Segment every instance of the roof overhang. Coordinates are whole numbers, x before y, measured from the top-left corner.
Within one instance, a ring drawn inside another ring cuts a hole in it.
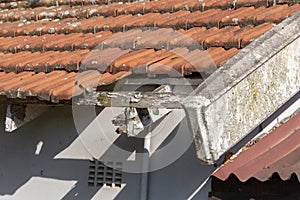
[[[81,91],[77,93],[73,89],[73,82],[69,81],[69,86],[58,89],[54,96],[51,88],[44,93],[29,95],[38,99],[50,101],[59,105],[60,100],[72,100],[72,103],[83,105],[113,106],[125,107],[175,109],[184,107],[195,139],[196,148],[198,157],[206,163],[213,163],[219,159],[222,154],[235,145],[299,91],[300,63],[299,59],[300,51],[299,27],[300,13],[298,12],[253,42],[211,75],[203,82],[199,78],[193,79],[180,79],[181,73],[172,74],[171,78],[160,78],[145,80],[128,78],[131,72],[125,71],[119,72],[113,75],[109,73],[108,81],[101,80],[101,85],[109,87],[116,81],[120,81],[117,86],[123,85],[128,77],[125,87],[137,89],[139,85],[155,84],[163,86],[161,91],[141,92],[94,92],[93,87],[80,81],[82,77],[79,73],[75,75],[63,72],[63,81],[67,77],[80,77],[75,81],[75,88]],[[40,113],[41,109],[36,109],[36,106],[29,105],[25,109],[23,104],[36,104],[39,103],[23,95],[15,85],[11,85],[7,88],[14,88],[13,92],[8,89],[1,94],[5,95],[9,98],[6,103],[8,104],[6,126],[8,131],[13,131]],[[99,71],[94,71],[87,82],[93,86],[100,82],[89,81],[99,75]],[[196,88],[191,95],[181,94],[175,94],[179,87],[181,92]],[[136,74],[144,74],[146,67],[135,69]],[[83,98],[77,99],[78,93],[82,94]],[[11,79],[8,85],[16,80]],[[68,89],[67,95],[62,92]],[[91,72],[84,72],[80,74],[88,74]],[[171,85],[170,90],[166,88]]]
[[[215,162],[229,149],[237,143],[261,123],[298,92],[300,88],[300,23],[300,11],[293,16],[287,19],[253,42],[226,63],[201,84],[193,93],[194,98],[189,98],[183,103],[190,122],[192,131],[194,135],[197,154],[200,160],[210,164]]]

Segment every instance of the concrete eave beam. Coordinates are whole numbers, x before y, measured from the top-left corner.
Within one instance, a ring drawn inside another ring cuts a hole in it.
[[[187,98],[183,104],[195,138],[194,138],[198,158],[205,163],[212,164],[224,153],[236,144],[300,90],[300,11],[285,20],[259,38],[254,41],[220,68],[214,73],[194,91],[191,98]]]

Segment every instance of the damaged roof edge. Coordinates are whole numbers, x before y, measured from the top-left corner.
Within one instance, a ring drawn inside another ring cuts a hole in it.
[[[192,98],[187,98],[183,104],[195,138],[195,144],[198,158],[208,164],[214,164],[221,155],[231,148],[288,100],[299,91],[300,81],[297,77],[300,77],[300,41],[299,37],[300,33],[300,11],[289,18],[288,18],[254,41],[220,68],[201,84],[193,93]]]

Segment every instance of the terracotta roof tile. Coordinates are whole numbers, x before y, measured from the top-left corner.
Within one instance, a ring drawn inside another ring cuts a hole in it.
[[[77,0],[50,0],[30,1],[23,1],[15,0],[17,1],[10,0],[8,1],[7,1],[0,3],[0,9],[5,9],[24,8],[44,7],[47,7],[61,5],[70,5],[68,6],[77,5],[82,5],[80,6],[89,5],[93,5],[97,4],[101,5],[106,3],[106,1],[104,0],[95,0],[91,1]],[[126,2],[128,1],[122,0],[110,0],[111,3],[115,3],[119,2],[121,3]],[[114,4],[117,5],[119,4]]]
[[[68,100],[74,95],[73,90],[79,95],[83,93],[83,91],[89,87],[98,85],[99,72],[95,71],[88,71],[80,73],[67,73],[63,71],[53,71],[53,72],[46,74],[42,72],[37,74],[30,72],[23,72],[18,74],[12,73],[6,74],[8,73],[0,72],[0,79],[2,83],[0,86],[1,88],[2,94],[6,94],[10,98],[25,98],[29,96],[37,97],[42,100],[48,100],[53,102],[57,102],[60,100]],[[109,84],[124,77],[129,75],[129,72],[121,72],[116,74],[111,74],[107,73],[105,80],[100,80],[103,81],[99,84]]]
[[[204,34],[207,29],[204,27],[196,27],[198,28],[193,28],[186,31],[184,30],[181,31],[179,30],[177,35],[174,37],[169,39],[168,42],[171,48],[179,46],[184,46],[186,47],[191,45],[186,43],[194,43],[194,41],[192,41],[188,38],[194,38],[196,34],[197,38]]]
[[[220,27],[223,27],[227,25],[235,25],[239,24],[239,21],[243,21],[240,19],[245,19],[251,13],[256,10],[255,9],[254,7],[244,7],[242,8],[241,8],[231,12],[228,12],[228,15],[223,16],[220,20]]]
[[[296,4],[292,6],[289,6],[289,7],[285,4],[286,5],[276,6],[278,7],[272,6],[274,7],[269,8],[270,11],[264,13],[256,17],[256,24],[263,22],[273,22],[277,23],[281,21],[290,16],[300,9],[300,4]]]
[[[201,72],[205,71],[209,71],[209,68],[214,69],[217,67],[215,62],[213,59],[222,55],[226,52],[223,48],[211,48],[200,54],[201,56],[196,55],[195,54],[196,58],[190,60],[193,60],[193,65],[195,62],[195,66],[193,66],[192,71],[195,72],[199,71]]]
[[[86,88],[93,86],[97,86],[97,80],[99,76],[100,75],[98,71],[93,70],[91,71],[87,71],[80,73],[76,74],[76,75],[75,79],[72,79],[67,82],[69,83],[66,83],[55,88],[51,93],[51,101],[54,102],[59,102],[59,100],[63,99],[67,100],[72,98],[73,95],[77,96],[82,94]]]
[[[60,88],[54,88],[56,89],[52,91],[51,98],[51,102],[56,103],[57,103],[62,100],[68,100],[72,98],[73,97],[81,95],[83,92],[83,90],[77,86],[75,84],[75,87],[73,82],[71,82],[67,85],[69,86],[62,89]]]
[[[290,7],[286,4],[282,5],[276,5],[271,7],[267,9],[266,10],[266,11],[261,13],[255,17],[255,23],[257,24],[263,22],[270,22],[271,20],[275,22],[278,19],[275,17],[273,17],[273,15],[278,14],[283,12]]]
[[[92,5],[90,1],[42,0],[33,4],[23,1],[12,1],[0,5],[8,10],[0,10],[0,72],[0,92],[11,98],[23,98],[31,96],[44,100],[55,102],[62,100],[69,100],[74,95],[81,95],[84,91],[100,85],[110,84],[132,73],[142,74],[152,77],[158,75],[181,76],[190,75],[194,73],[211,73],[243,48],[253,40],[272,28],[276,24],[300,10],[300,5],[292,0],[276,0],[271,2],[267,0],[240,0],[236,1],[222,0],[167,0],[126,3],[113,3],[106,6],[102,0],[95,0]],[[44,7],[58,4],[54,7]]]
[[[217,46],[221,47],[225,46],[226,41],[230,41],[230,40],[233,36],[235,31],[239,30],[241,28],[237,26],[229,26],[219,30],[218,31],[216,34],[206,37],[203,42],[203,46],[206,48],[208,48],[212,46]]]
[[[232,2],[227,0],[214,0],[210,1],[203,1],[205,2],[204,7],[205,10],[215,8],[230,8],[232,6]]]
[[[214,63],[215,61],[216,66],[220,66],[224,64],[227,60],[233,56],[238,53],[238,49],[234,48],[232,48],[228,50],[223,53],[224,54],[219,54],[218,56],[214,57],[213,58]]]
[[[255,7],[261,6],[265,6],[265,7],[269,5],[269,4],[268,0],[237,0],[239,1],[235,2],[235,6],[237,7],[250,6],[257,6]]]
[[[188,20],[188,25],[189,27],[198,26],[203,26],[207,24],[207,23],[212,20],[210,19],[222,13],[222,10],[220,9],[212,9],[202,12],[198,12],[197,15],[192,15]],[[227,12],[229,11],[224,11]]]
[[[107,48],[109,49],[100,50],[96,49],[90,52],[81,62],[80,68],[81,70],[92,69],[96,69],[101,72],[104,72],[111,71],[110,67],[109,67],[115,60],[120,59],[121,59],[121,56],[129,52],[129,50],[122,50],[119,48]]]
[[[144,34],[142,30],[140,29],[134,29],[123,33],[117,34],[113,34],[112,37],[109,38],[104,41],[102,46],[104,47],[102,48],[112,47],[116,47],[124,49],[129,49],[133,48],[134,42],[142,33]]]
[[[164,59],[159,61],[159,62],[149,64],[147,67],[147,72],[148,76],[152,77],[156,75],[157,74],[161,75],[162,74],[167,74],[174,69],[175,69],[175,64],[179,62],[182,62],[187,63],[187,61],[183,58],[186,57],[189,52],[189,50],[185,48],[178,48],[170,51],[172,54]]]
[[[106,73],[102,76],[99,78],[98,85],[100,86],[104,85],[108,85],[121,79],[130,75],[132,73],[129,71],[120,71],[122,72],[118,72],[114,74],[110,74]]]
[[[70,73],[69,73],[64,76],[59,77],[53,81],[49,82],[48,80],[47,84],[41,85],[39,85],[31,89],[31,93],[35,96],[36,95],[39,99],[46,100],[50,101],[51,94],[54,89],[58,88],[63,85],[68,84],[68,82],[71,82],[75,80],[76,74],[77,73],[72,72]]]
[[[246,31],[242,34],[238,34],[237,37],[239,37],[240,45],[240,47],[244,47],[251,42],[251,40],[255,39],[256,38],[269,30],[273,27],[273,24],[261,24],[261,25],[254,27],[255,28],[244,30]]]
[[[159,29],[155,31],[149,31],[145,34],[141,34],[139,38],[136,39],[135,43],[136,47],[141,48],[153,47],[157,47],[159,45],[160,41],[167,40],[167,42],[169,37],[169,40],[174,37],[170,36],[175,32],[171,29]],[[165,37],[156,37],[159,35],[163,35]]]
[[[64,69],[70,71],[79,70],[80,61],[82,61],[89,52],[88,50],[82,50],[80,51],[69,52],[67,51],[61,52],[53,51],[49,51],[44,53],[36,52],[32,53],[27,51],[14,54],[7,54],[3,56],[3,60],[0,63],[0,67],[5,71],[13,71],[17,72],[22,71],[51,71],[55,69]]]
[[[76,78],[76,80],[75,84],[79,86],[80,88],[84,88],[85,89],[92,86],[94,87],[98,85],[98,80],[101,75],[98,71],[94,70],[91,70],[87,71],[80,73],[79,74]]]
[[[9,90],[16,85],[18,85],[20,81],[26,80],[27,79],[31,77],[32,75],[32,73],[22,72],[24,73],[21,73],[8,80],[4,81],[6,82],[1,82],[0,89],[2,91],[7,91]]]
[[[58,35],[55,37],[54,37],[51,35],[49,35],[50,37],[48,41],[46,39],[44,46],[43,44],[43,49],[46,50],[59,50],[63,49],[64,46],[72,46],[73,42],[78,41],[79,38],[84,36],[83,35],[82,33],[76,33],[74,34],[70,34],[67,39],[63,36],[65,35]],[[39,41],[36,43],[39,44]],[[35,44],[30,44],[33,45]],[[39,36],[38,38],[40,38]]]
[[[228,39],[223,39],[224,43],[223,42],[224,47],[228,49],[229,48],[233,47],[238,48],[242,48],[241,43],[242,37],[246,36],[252,32],[255,32],[257,28],[252,25],[248,25],[244,27],[233,32],[233,34],[228,37],[226,38]],[[262,26],[267,26],[270,24],[262,24]],[[272,27],[272,24],[271,25]]]
[[[283,19],[284,17],[289,16],[298,9],[297,3],[294,7],[289,7],[285,4],[283,5],[278,5],[270,7],[271,8],[260,7],[256,9],[253,7],[244,7],[234,10],[227,10],[213,9],[202,12],[197,11],[189,15],[190,11],[179,11],[172,13],[155,14],[150,16],[142,15],[142,16],[126,14],[115,17],[94,17],[87,19],[75,19],[70,18],[59,20],[48,20],[33,22],[29,21],[25,23],[16,22],[0,24],[1,29],[0,35],[6,37],[10,36],[31,35],[38,35],[50,33],[62,33],[89,32],[93,33],[105,30],[118,31],[122,31],[133,28],[137,26],[147,26],[170,27],[177,29],[196,26],[217,27],[222,27],[226,25],[235,25],[249,23],[254,20],[255,25],[266,22],[277,22]],[[257,9],[261,11],[257,15],[253,15],[257,10]],[[272,17],[275,12],[278,17]],[[289,11],[279,12],[287,9]],[[132,23],[134,22],[138,22],[138,24]]]
[[[159,20],[156,22],[156,26],[163,27],[176,27],[179,23],[178,19],[184,18],[184,23],[188,18],[191,13],[189,12],[191,11],[186,11],[184,10],[182,11],[175,12],[171,14],[165,14],[161,15]]]
[[[114,16],[128,14],[142,14],[154,12],[175,12],[181,10],[189,10],[193,11],[198,10],[202,11],[217,8],[225,9],[234,8],[253,6],[257,7],[264,6],[268,6],[276,2],[273,1],[271,2],[267,0],[241,0],[234,2],[226,0],[209,0],[203,1],[187,0],[185,1],[175,0],[172,1],[161,1],[141,2],[127,3],[121,4],[99,5],[91,5],[75,6],[71,7],[66,5],[60,5],[59,7],[55,7],[45,8],[47,7],[36,8],[29,10],[24,10],[23,8],[13,9],[15,10],[2,11],[2,17],[0,17],[0,20],[18,20],[21,18],[25,18],[31,20],[35,20],[47,18],[64,18],[73,17],[82,18],[96,16],[100,15],[103,16]],[[286,3],[293,4],[296,2],[293,0],[277,0],[276,4],[281,4]],[[81,1],[85,3],[89,1],[87,1]]]
[[[154,49],[143,49],[135,51],[129,53],[122,56],[111,64],[112,69],[113,71],[118,70],[125,71],[129,71],[134,67],[136,63],[140,62],[140,58],[142,60],[141,58],[144,58],[150,55],[155,52]]]
[[[145,23],[145,21],[151,19],[155,19],[160,16],[162,15],[159,13],[148,13],[146,14],[139,16],[139,14],[136,18],[135,16],[132,20],[126,22],[126,28],[130,27],[134,28],[138,27],[142,27]]]
[[[149,56],[146,55],[141,58],[140,61],[141,62],[136,63],[135,68],[133,68],[133,72],[136,73],[147,73],[148,69],[148,65],[149,66],[155,63],[159,63],[160,61],[165,59],[169,59],[169,57],[174,57],[174,55],[172,52],[163,50],[159,50],[153,53]]]
[[[22,72],[28,75],[29,77],[22,76],[22,79],[21,79],[17,81],[13,84],[6,85],[2,87],[1,91],[7,91],[6,94],[9,98],[17,98],[17,97],[21,98],[25,98],[27,96],[23,95],[23,97],[21,94],[22,88],[25,88],[29,86],[31,87],[32,86],[36,83],[40,81],[44,78],[46,74],[42,72],[34,76],[33,77],[33,73],[27,72]]]
[[[69,73],[65,76],[63,78],[59,78],[52,82],[53,83],[49,83],[45,86],[46,85],[42,86],[44,88],[38,87],[40,88],[36,88],[35,92],[37,93],[39,99],[44,100],[50,101],[51,99],[51,97],[54,91],[59,91],[69,86],[73,87],[74,86],[74,82],[77,76],[75,72],[70,72],[72,73]]]
[[[15,2],[1,2],[0,5],[0,9],[11,9],[21,7],[26,7],[28,5],[27,1],[17,1]]]

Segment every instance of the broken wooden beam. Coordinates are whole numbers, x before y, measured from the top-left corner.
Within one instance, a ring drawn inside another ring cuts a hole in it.
[[[105,107],[122,107],[145,108],[161,108],[174,109],[178,109],[182,108],[181,103],[188,95],[183,93],[181,94],[176,94],[169,92],[162,93],[156,92],[138,92],[135,91],[131,92],[94,92],[86,95],[73,101],[78,105],[91,105]]]

